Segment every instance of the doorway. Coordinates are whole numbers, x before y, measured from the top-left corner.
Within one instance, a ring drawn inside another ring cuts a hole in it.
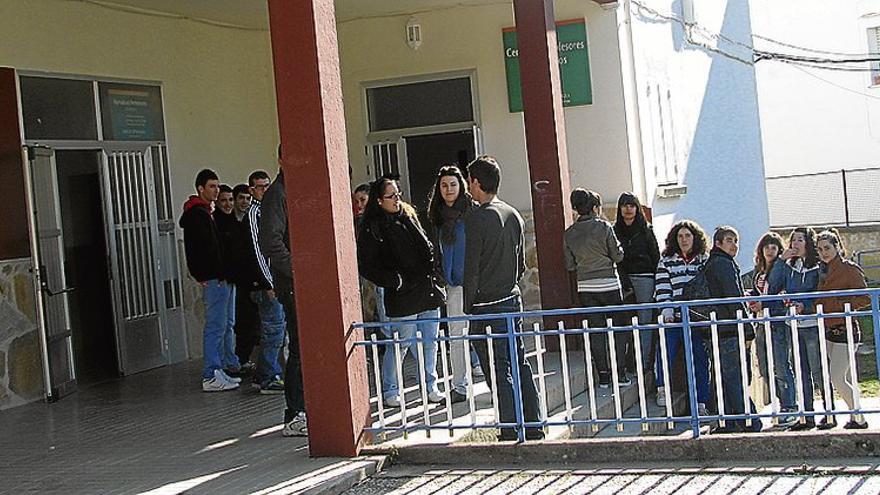
[[[421,222],[425,225],[429,202],[437,175],[441,167],[448,164],[457,165],[466,177],[466,167],[475,157],[475,146],[474,134],[472,130],[405,137],[406,143],[408,185],[411,202],[419,213]]]
[[[119,370],[108,264],[108,252],[105,235],[105,214],[102,195],[101,160],[100,150],[56,150],[56,159],[58,188],[64,255],[64,271],[68,286],[74,288],[68,295],[74,362],[77,380],[81,384],[95,383],[118,377]]]

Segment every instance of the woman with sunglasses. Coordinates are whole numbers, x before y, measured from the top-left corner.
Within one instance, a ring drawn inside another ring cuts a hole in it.
[[[358,237],[358,262],[361,275],[385,290],[384,305],[389,322],[400,322],[439,318],[439,308],[445,301],[445,293],[434,278],[434,255],[432,246],[420,224],[413,206],[402,201],[396,177],[385,176],[371,183],[368,201],[363,212]],[[409,352],[419,361],[423,358],[424,370],[429,402],[436,403],[444,402],[436,383],[436,340],[439,324],[436,320],[410,324],[390,325],[383,330],[389,340],[397,332],[402,351],[401,362]],[[388,407],[400,407],[405,402],[397,374],[397,354],[393,345],[388,345],[384,355],[381,373],[383,402]],[[421,333],[424,356],[418,356],[417,332]]]

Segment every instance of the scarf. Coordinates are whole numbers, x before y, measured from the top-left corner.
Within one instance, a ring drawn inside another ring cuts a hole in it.
[[[468,210],[468,201],[464,194],[460,194],[451,207],[444,202],[441,206],[440,214],[442,221],[440,229],[440,237],[443,244],[454,244],[456,239],[455,230],[456,223],[459,219],[463,219]]]

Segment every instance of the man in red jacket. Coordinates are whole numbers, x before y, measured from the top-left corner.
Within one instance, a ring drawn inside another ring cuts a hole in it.
[[[220,238],[217,227],[212,216],[213,202],[218,198],[220,183],[217,175],[213,170],[205,169],[198,173],[195,183],[197,195],[193,195],[185,202],[179,224],[184,232],[185,251],[188,270],[191,276],[199,282],[202,287],[205,311],[204,346],[204,366],[202,380],[202,389],[206,392],[224,391],[238,388],[240,379],[230,377],[224,372],[223,353],[223,335],[229,319],[234,317],[234,300],[230,286],[225,279]]]

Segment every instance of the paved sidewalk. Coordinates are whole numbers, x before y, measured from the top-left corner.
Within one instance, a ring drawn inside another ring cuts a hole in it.
[[[262,396],[245,383],[238,391],[204,394],[200,388],[201,361],[192,361],[85,388],[53,404],[36,403],[0,412],[0,493],[129,493],[133,494],[212,493],[299,493],[304,491],[341,492],[366,474],[374,472],[382,458],[348,459],[333,458],[309,459],[307,438],[282,438],[283,395]]]

